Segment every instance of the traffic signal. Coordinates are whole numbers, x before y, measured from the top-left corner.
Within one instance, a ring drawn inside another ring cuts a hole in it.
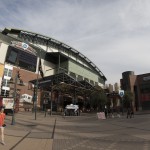
[[[18,70],[18,74],[17,75],[20,82],[19,84],[23,85],[23,80],[19,71]]]
[[[20,72],[18,70],[18,79],[21,80],[22,80],[22,78]]]

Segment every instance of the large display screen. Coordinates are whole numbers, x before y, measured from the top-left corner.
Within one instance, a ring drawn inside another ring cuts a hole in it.
[[[11,46],[9,46],[7,53],[6,62],[10,63],[16,66],[18,66],[27,70],[35,72],[36,71],[37,57],[37,56],[31,54],[24,51]]]

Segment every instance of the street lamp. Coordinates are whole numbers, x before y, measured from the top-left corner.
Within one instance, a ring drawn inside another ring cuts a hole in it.
[[[14,83],[12,78],[11,78],[9,83],[12,84],[14,84],[14,89],[13,87],[14,93],[14,97],[13,95],[14,99],[13,105],[12,116],[12,120],[11,125],[14,125],[15,123],[15,111],[16,105],[17,91],[17,85],[24,86],[22,79],[20,79],[20,74],[18,70],[15,76],[15,80]],[[19,78],[20,83],[17,83],[17,82]]]
[[[44,75],[42,70],[41,57],[41,53],[43,49],[38,45],[37,46],[39,49],[40,47],[39,56],[38,68],[37,73],[36,84],[34,85],[35,87],[34,91],[35,89],[34,94],[34,107],[35,117],[35,121],[37,117],[37,107],[38,93],[38,88],[39,82],[38,84],[39,75],[39,71],[41,75],[41,72],[43,76]]]

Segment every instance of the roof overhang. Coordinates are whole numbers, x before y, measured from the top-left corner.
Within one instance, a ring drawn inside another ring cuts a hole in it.
[[[85,81],[81,82],[81,81],[79,82],[77,81],[73,78],[67,74],[65,73],[61,73],[57,74],[49,76],[42,78],[37,79],[29,81],[29,83],[31,83],[35,85],[34,87],[36,87],[36,85],[38,85],[38,89],[47,90],[45,91],[57,90],[64,91],[64,93],[68,93],[69,92],[73,93],[75,91],[78,93],[84,93],[88,91],[88,95],[89,94],[94,91],[97,90],[90,84],[89,84]],[[90,91],[92,92],[89,92]]]
[[[68,61],[69,58],[63,54],[59,52],[47,52],[45,56],[45,60],[49,61],[55,64],[57,64],[60,60],[60,63],[66,61]]]
[[[104,81],[105,82],[107,80],[103,73],[100,70],[95,64],[81,53],[75,49],[64,43],[50,37],[47,37],[47,36],[32,32],[20,29],[10,29],[6,28],[1,32],[6,35],[10,33],[13,34],[21,34],[19,33],[25,34],[29,36],[32,36],[33,40],[35,38],[39,38],[45,40],[47,42],[53,43],[56,47],[60,48],[60,47],[64,48],[77,55],[90,65],[98,74]]]

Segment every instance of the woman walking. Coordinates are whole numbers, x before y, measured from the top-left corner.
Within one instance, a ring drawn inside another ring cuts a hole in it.
[[[0,108],[0,131],[2,144],[5,145],[4,138],[4,130],[5,126],[4,122],[5,118],[4,108]]]

